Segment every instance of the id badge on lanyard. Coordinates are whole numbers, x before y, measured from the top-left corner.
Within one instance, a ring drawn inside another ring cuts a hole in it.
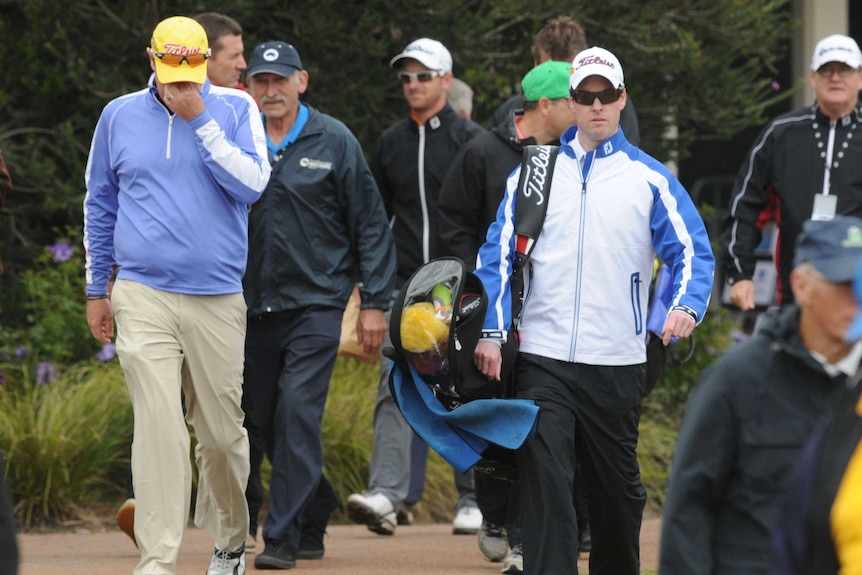
[[[836,214],[837,202],[837,196],[830,195],[832,158],[833,154],[836,122],[830,122],[830,128],[828,140],[822,193],[816,194],[814,198],[813,208],[811,216],[811,220],[817,221],[832,220]]]
[[[818,221],[829,220],[833,219],[836,214],[837,200],[837,196],[833,195],[820,194],[816,194],[814,200],[813,209],[811,217],[811,220]]]

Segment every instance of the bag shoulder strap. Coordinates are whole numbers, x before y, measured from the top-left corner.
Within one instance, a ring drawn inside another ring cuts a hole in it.
[[[559,146],[547,145],[529,145],[524,147],[515,208],[514,224],[515,240],[515,260],[511,279],[513,314],[513,328],[517,328],[524,297],[524,287],[523,272],[542,229],[545,220],[553,172],[558,153]]]

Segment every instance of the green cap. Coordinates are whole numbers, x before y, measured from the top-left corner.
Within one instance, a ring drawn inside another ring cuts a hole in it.
[[[535,67],[524,76],[521,85],[526,102],[537,102],[543,97],[551,99],[565,98],[569,97],[569,82],[571,71],[571,63],[549,60]]]

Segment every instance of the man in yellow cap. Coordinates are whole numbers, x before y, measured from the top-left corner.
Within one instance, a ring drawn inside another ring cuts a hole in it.
[[[186,420],[194,426],[198,442],[195,451],[199,476],[195,523],[213,536],[216,548],[206,575],[242,575],[246,572],[244,547],[249,517],[244,493],[249,471],[249,450],[240,403],[246,321],[242,284],[248,252],[248,207],[260,197],[271,175],[262,123],[254,100],[243,91],[213,88],[207,78],[208,41],[204,29],[191,18],[171,17],[157,25],[147,52],[154,73],[146,89],[117,98],[105,106],[95,130],[86,170],[85,225],[87,319],[94,338],[105,343],[113,339],[113,320],[117,325],[117,351],[130,393],[135,416],[132,468],[136,499],[135,536],[142,556],[134,575],[174,575],[178,552],[189,513],[192,472],[188,455],[190,443]],[[185,392],[186,417],[180,399],[180,389]],[[107,289],[117,268],[112,290]]]

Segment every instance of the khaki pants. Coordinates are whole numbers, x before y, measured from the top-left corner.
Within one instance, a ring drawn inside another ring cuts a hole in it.
[[[199,473],[195,524],[209,533],[220,547],[243,544],[248,530],[248,510],[244,493],[249,473],[249,444],[242,423],[241,392],[246,324],[246,309],[242,294],[207,296],[162,292],[133,281],[118,280],[113,288],[112,303],[117,324],[117,351],[134,409],[134,437],[132,449],[133,484],[136,498],[135,534],[142,555],[134,575],[174,575],[178,552],[189,514],[192,478],[189,435],[185,420],[194,427],[198,443],[194,452]],[[185,392],[186,412],[184,420],[180,389]]]

